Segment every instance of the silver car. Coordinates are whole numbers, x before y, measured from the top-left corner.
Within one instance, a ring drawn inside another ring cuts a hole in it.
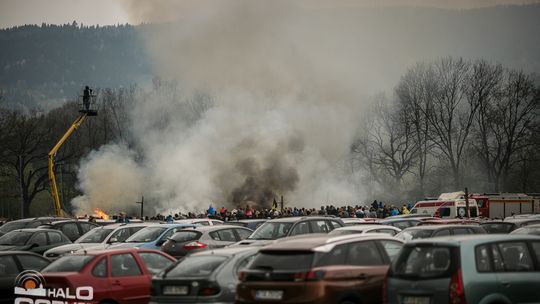
[[[465,235],[435,238],[413,241],[405,245],[389,269],[383,293],[388,303],[418,304],[465,303],[485,304],[540,303],[540,292],[536,291],[540,284],[540,237],[524,235],[487,235]]]

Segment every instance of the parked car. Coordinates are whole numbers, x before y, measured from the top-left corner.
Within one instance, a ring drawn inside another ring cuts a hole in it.
[[[491,220],[489,221],[481,222],[480,225],[482,227],[486,230],[487,233],[494,234],[507,234],[516,229],[517,225],[514,223],[510,222],[506,222],[499,220]]]
[[[58,217],[38,217],[36,218],[28,218],[11,221],[4,224],[0,227],[0,236],[5,234],[11,231],[19,229],[32,228],[36,228],[41,225],[55,221],[62,220],[68,220],[68,218]]]
[[[40,254],[42,254],[47,250],[59,246],[72,243],[63,233],[57,230],[49,229],[35,229],[20,229],[11,231],[1,237],[0,238],[0,251],[10,251],[14,250],[25,251],[29,251]]]
[[[239,282],[239,272],[244,269],[258,251],[257,247],[245,247],[225,248],[196,253],[186,257],[153,278],[152,283],[154,294],[152,295],[151,302],[156,304],[165,303],[234,303],[236,292],[236,286]]]
[[[146,227],[138,231],[131,236],[123,242],[117,244],[113,244],[108,248],[142,248],[160,250],[161,247],[167,240],[169,238],[177,232],[183,229],[188,228],[195,228],[196,226],[192,224],[160,224]]]
[[[248,228],[252,230],[255,230],[261,225],[270,219],[242,219],[240,220],[234,221],[230,221],[226,222],[226,224],[231,225],[236,225]]]
[[[337,228],[345,226],[340,218],[313,216],[306,216],[304,217],[289,217],[273,219],[268,221],[255,230],[248,238],[234,245],[235,246],[251,245],[262,246],[269,244],[274,240],[286,237],[304,234],[321,233],[327,233]]]
[[[186,219],[174,220],[174,223],[185,224],[191,224],[207,226],[220,225],[224,224],[224,222],[220,220],[208,218],[196,218],[192,219]]]
[[[158,225],[155,223],[147,224],[143,223],[133,224],[112,224],[95,228],[79,238],[74,243],[60,246],[47,250],[44,254],[44,256],[52,260],[56,259],[64,255],[74,253],[80,250],[91,250],[104,249],[115,243],[122,242],[141,229],[150,225]]]
[[[150,298],[152,276],[167,268],[175,262],[174,258],[160,251],[144,249],[127,248],[125,249],[113,249],[93,251],[65,256],[58,259],[42,270],[46,289],[59,288],[89,286],[93,288],[93,296],[92,303],[122,303],[147,304]]]
[[[252,234],[252,230],[247,228],[231,225],[221,225],[217,226],[200,226],[193,229],[183,229],[177,232],[173,235],[162,245],[161,250],[177,258],[179,258],[195,252],[210,250],[224,247],[245,239]]]
[[[333,231],[329,232],[329,235],[341,235],[354,234],[377,233],[385,233],[394,236],[402,230],[393,226],[385,225],[356,225],[354,226],[347,226],[339,228],[334,229]]]
[[[391,219],[387,219],[381,220],[380,219],[379,224],[386,225],[388,225],[396,227],[402,230],[407,228],[412,227],[419,225],[422,221],[421,219],[417,218],[393,218]]]
[[[484,304],[507,303],[540,303],[540,293],[536,291],[540,283],[540,237],[521,235],[503,235],[491,234],[446,237],[414,241],[406,244],[391,266],[387,276],[385,292],[386,303],[477,303]]]
[[[533,225],[528,225],[524,227],[516,229],[509,234],[516,234],[520,235],[522,234],[535,235],[539,235],[540,237],[540,224],[537,224]]]
[[[467,225],[478,225],[481,221],[477,218],[458,218],[450,219],[447,218],[443,219],[422,219],[422,222],[418,224],[418,226],[425,225],[449,225],[454,224],[454,225],[458,224]]]
[[[510,218],[506,218],[504,221],[506,222],[515,224],[517,228],[519,228],[530,225],[539,224],[540,224],[540,218],[530,216],[528,217]]]
[[[486,234],[486,232],[481,226],[477,225],[434,225],[424,226],[422,225],[405,229],[396,235],[395,237],[406,241],[417,239],[429,238],[436,237],[452,235],[475,234]]]
[[[40,271],[45,267],[50,264],[51,261],[37,254],[25,251],[5,251],[0,253],[0,294],[2,295],[0,298],[0,303],[14,303],[14,285],[16,277],[23,271],[28,270]]]
[[[65,235],[73,242],[83,235],[89,231],[94,228],[99,227],[99,225],[85,221],[73,220],[63,220],[61,221],[55,221],[38,226],[38,228],[53,229],[60,230]]]
[[[377,219],[375,218],[341,218],[342,222],[346,225],[345,226],[364,225],[369,225],[378,224]]]
[[[285,239],[262,248],[245,270],[240,273],[240,283],[237,287],[236,303],[259,303],[272,301],[279,303],[322,303],[326,304],[335,303],[381,303],[383,280],[392,258],[396,256],[402,246],[402,242],[384,234],[367,234],[361,235],[355,235],[336,236],[328,235],[290,239]]]

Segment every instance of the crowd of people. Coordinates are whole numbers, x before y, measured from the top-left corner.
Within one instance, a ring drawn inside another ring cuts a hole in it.
[[[224,221],[231,221],[245,219],[270,218],[274,218],[298,216],[313,216],[317,215],[324,216],[331,215],[343,218],[384,218],[391,216],[409,213],[413,206],[411,202],[402,204],[401,208],[391,204],[386,204],[375,200],[370,206],[363,205],[363,206],[358,205],[352,206],[350,205],[338,207],[331,205],[321,206],[319,209],[315,208],[308,208],[286,207],[282,209],[276,205],[271,208],[257,208],[248,204],[244,207],[240,207],[232,209],[228,209],[223,206],[220,208],[216,208],[212,205],[203,213],[199,213],[189,212],[185,214],[179,213],[166,215],[156,214],[158,215],[145,219],[150,220],[156,220],[170,222],[177,220],[191,218],[201,218],[206,217],[218,219]]]

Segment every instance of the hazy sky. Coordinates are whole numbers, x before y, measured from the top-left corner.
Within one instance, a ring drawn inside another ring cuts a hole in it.
[[[135,20],[138,18],[130,18],[128,11],[129,7],[137,6],[138,0],[0,0],[0,28],[10,27],[16,25],[49,23],[58,24],[69,23],[75,20],[80,23],[87,24],[102,24],[100,25],[123,23],[139,23],[143,21],[154,21],[152,20]],[[430,6],[457,9],[465,9],[502,4],[519,4],[535,2],[540,2],[540,0],[311,0],[312,4],[318,6],[335,6],[336,4],[345,5],[391,6],[398,5]],[[144,0],[144,2],[158,1],[163,2],[179,2],[185,0]],[[126,5],[129,1],[130,5]]]

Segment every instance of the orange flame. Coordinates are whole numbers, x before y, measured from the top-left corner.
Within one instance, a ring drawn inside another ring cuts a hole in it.
[[[110,218],[110,216],[102,210],[100,208],[96,208],[95,207],[94,212],[99,218],[106,220],[109,220]]]

